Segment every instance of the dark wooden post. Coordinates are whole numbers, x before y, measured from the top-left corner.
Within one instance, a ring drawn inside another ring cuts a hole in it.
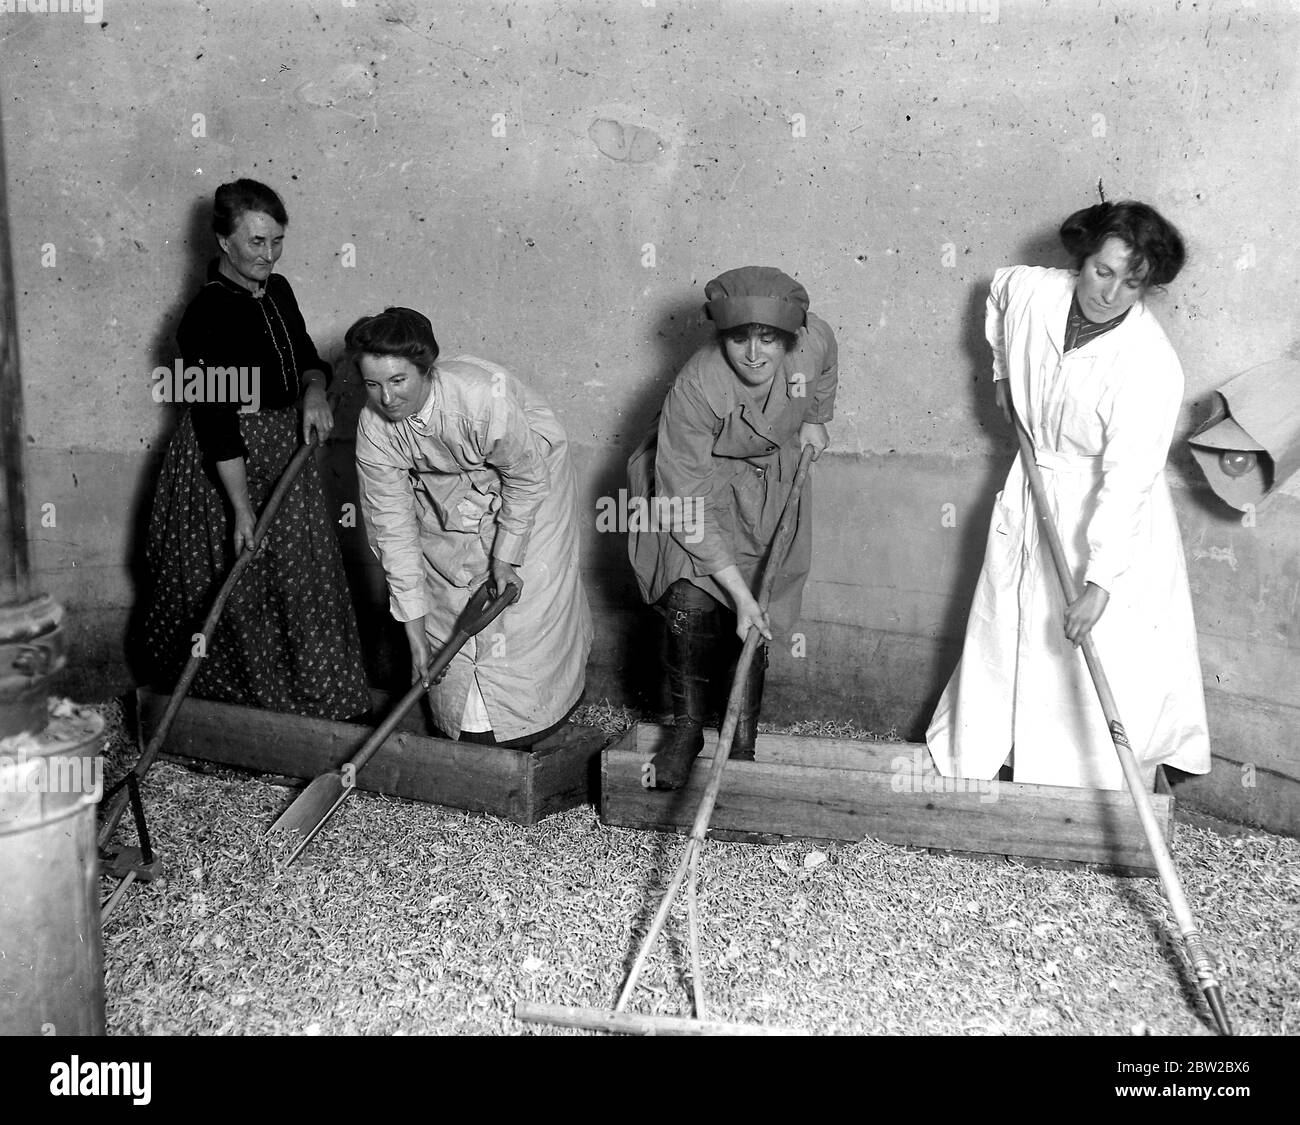
[[[49,714],[50,683],[65,662],[61,609],[49,596],[33,595],[30,584],[22,394],[2,133],[0,128],[0,952],[0,1035],[102,1035],[106,1023],[95,814],[103,779],[96,768],[104,724],[96,715]]]
[[[19,351],[8,216],[2,128],[0,131],[0,738],[25,732],[38,733],[45,730],[49,681],[64,663],[61,608],[47,596],[33,596],[31,589],[24,458],[24,432]]]
[[[0,143],[0,486],[0,606],[11,607],[28,600],[29,560],[26,529],[22,439],[22,399],[7,210],[7,183],[5,178],[3,148]]]

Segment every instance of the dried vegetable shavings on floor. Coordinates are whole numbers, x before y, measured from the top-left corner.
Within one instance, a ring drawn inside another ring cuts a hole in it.
[[[357,793],[293,867],[283,867],[287,849],[262,837],[295,791],[241,774],[199,774],[162,759],[143,785],[149,825],[166,874],[127,893],[105,928],[107,1024],[113,1034],[587,1034],[518,1022],[511,1016],[517,999],[610,1009],[681,854],[681,838],[605,827],[587,806],[528,827],[433,806]],[[1184,966],[1175,929],[1156,881],[924,853],[869,840],[849,845],[707,843],[700,878],[701,951],[710,1018],[836,1034],[1212,1034],[1209,1016]],[[1259,832],[1231,836],[1180,824],[1173,850],[1189,900],[1221,971],[1225,999],[1238,1034],[1293,1034],[1300,1030],[1300,841]],[[685,903],[678,904],[629,1007],[640,1012],[690,1015]],[[109,782],[136,756],[115,705],[105,714]],[[605,705],[582,710],[578,720],[615,732],[635,721],[635,713]],[[867,737],[845,724],[826,724],[840,737]],[[128,818],[118,840],[134,843]]]

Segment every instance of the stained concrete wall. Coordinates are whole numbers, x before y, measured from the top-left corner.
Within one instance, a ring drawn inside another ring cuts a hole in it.
[[[318,345],[333,352],[354,317],[397,302],[427,311],[447,353],[474,352],[504,362],[551,397],[575,442],[586,523],[585,566],[599,629],[590,694],[654,703],[657,622],[637,605],[621,537],[595,533],[595,502],[618,491],[625,457],[650,421],[677,366],[708,332],[698,313],[704,281],[727,267],[762,261],[797,273],[840,338],[842,380],[831,452],[817,465],[816,561],[805,604],[804,654],[775,653],[768,714],[851,718],[917,739],[956,657],[994,493],[1014,451],[990,404],[981,308],[991,271],[1008,262],[1063,264],[1051,234],[1063,215],[1105,194],[1148,199],[1182,225],[1191,249],[1189,268],[1154,304],[1187,369],[1181,438],[1205,415],[1209,391],[1237,371],[1296,350],[1297,12],[1288,3],[1084,2],[677,2],[671,0],[481,3],[345,0],[103,0],[102,13],[12,11],[0,0],[0,75],[26,394],[30,518],[39,584],[68,606],[76,649],[69,689],[93,697],[131,683],[121,640],[133,599],[142,514],[172,418],[150,398],[152,368],[171,362],[173,329],[214,248],[204,226],[211,190],[237,174],[263,178],[283,191],[292,219],[282,270],[293,282]],[[1217,766],[1181,791],[1225,812],[1299,830],[1300,486],[1272,499],[1249,526],[1210,495],[1179,441],[1168,467],[1187,546]],[[389,664],[380,588],[356,531],[342,530],[378,676]],[[351,491],[347,418],[360,406],[354,385],[328,462],[340,504]]]

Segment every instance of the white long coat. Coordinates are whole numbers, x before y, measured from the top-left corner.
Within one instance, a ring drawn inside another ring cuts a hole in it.
[[[430,397],[414,421],[391,422],[367,406],[359,418],[355,453],[368,542],[387,573],[393,617],[403,623],[423,616],[434,654],[448,640],[471,592],[487,579],[492,556],[518,565],[524,589],[521,599],[466,644],[429,696],[436,722],[451,738],[458,736],[471,683],[476,680],[498,742],[536,733],[560,720],[581,697],[593,627],[579,569],[576,487],[565,434],[547,402],[504,369],[470,355],[437,363]]]
[[[1181,366],[1160,325],[1141,301],[1114,330],[1065,355],[1063,339],[1076,272],[1023,266],[998,270],[987,301],[986,334],[994,352],[994,378],[1008,378],[1015,407],[1033,439],[1050,505],[1079,588],[1088,580],[1107,590],[1111,599],[1092,633],[1128,735],[1144,774],[1163,762],[1195,774],[1211,768],[1202,683],[1184,556],[1163,468],[1184,392]],[[982,571],[970,613],[963,652],[926,733],[937,768],[946,775],[991,779],[1014,746],[1015,781],[1116,790],[1124,785],[1119,763],[1081,653],[1063,636],[1064,601],[1045,540],[1040,539],[1026,474],[1018,456],[995,503]]]

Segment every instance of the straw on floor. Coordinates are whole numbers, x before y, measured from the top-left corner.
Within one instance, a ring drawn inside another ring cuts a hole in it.
[[[143,785],[150,826],[166,874],[126,895],[105,929],[107,1024],[113,1034],[448,1034],[589,1034],[514,1021],[516,1000],[611,1006],[679,855],[681,838],[606,828],[588,806],[531,827],[362,793],[335,819],[331,848],[288,868],[262,833],[293,797],[291,788],[236,773],[199,774],[164,758]],[[868,840],[851,846],[710,844],[700,881],[701,948],[715,1020],[786,1025],[816,1033],[937,1034],[1213,1034],[1207,1013],[1175,947],[1176,933],[1156,881],[929,854]],[[1259,832],[1226,834],[1181,824],[1174,848],[1206,933],[1213,935],[1238,1034],[1293,1034],[1300,1030],[1300,841]],[[638,1011],[689,1015],[685,905],[676,909],[638,989]],[[107,705],[109,780],[134,758],[115,705]],[[609,706],[582,710],[580,721],[618,731],[637,716]],[[799,724],[798,732],[864,737],[851,723]]]

